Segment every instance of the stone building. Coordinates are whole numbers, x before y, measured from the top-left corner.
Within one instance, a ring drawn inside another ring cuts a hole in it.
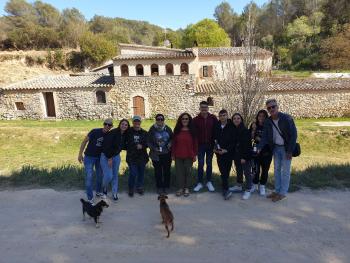
[[[237,78],[243,73],[246,50],[241,47],[175,49],[128,44],[120,44],[120,54],[109,63],[93,70],[88,73],[54,76],[47,76],[12,84],[0,88],[0,119],[43,119],[47,118],[62,119],[102,119],[110,116],[117,119],[139,115],[148,118],[159,112],[163,113],[170,118],[175,118],[182,112],[186,111],[194,115],[198,109],[198,103],[202,100],[207,100],[212,107],[212,111],[217,112],[227,99],[226,95],[218,92],[218,84]],[[350,81],[345,79],[341,80],[311,80],[270,82],[265,97],[275,97],[281,101],[282,108],[290,112],[296,117],[311,117],[342,116],[350,113]],[[272,65],[272,53],[257,47],[253,65],[251,69],[265,76],[270,74]],[[339,105],[338,109],[334,109],[335,105]],[[300,107],[305,104],[305,108]]]

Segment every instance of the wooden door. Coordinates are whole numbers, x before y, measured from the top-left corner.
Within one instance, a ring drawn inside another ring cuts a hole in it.
[[[44,95],[45,96],[46,108],[47,117],[56,117],[55,106],[54,102],[53,93],[51,92],[45,92]]]
[[[137,96],[133,97],[133,103],[134,115],[139,115],[137,116],[145,117],[145,111],[144,98],[140,96]]]

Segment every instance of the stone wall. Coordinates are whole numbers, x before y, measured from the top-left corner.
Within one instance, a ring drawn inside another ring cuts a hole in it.
[[[350,90],[336,90],[332,91],[330,90],[324,91],[279,91],[269,92],[264,97],[264,101],[271,98],[274,98],[278,101],[281,111],[291,114],[294,118],[313,118],[350,116]],[[200,101],[205,100],[209,97],[213,97],[214,105],[210,111],[216,114],[223,108],[225,108],[229,111],[232,111],[239,102],[238,97],[233,94],[225,96],[214,94],[195,94],[193,101],[194,105],[198,105]],[[261,108],[265,108],[264,102],[262,103]],[[229,114],[233,114],[233,112],[229,112]]]

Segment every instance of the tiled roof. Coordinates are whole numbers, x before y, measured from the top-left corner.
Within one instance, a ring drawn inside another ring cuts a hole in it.
[[[80,74],[62,75],[56,75],[46,76],[24,81],[12,84],[1,88],[1,89],[6,90],[11,90],[28,89],[26,90],[35,89],[45,89],[66,88],[91,87],[95,88],[102,87],[106,87],[114,85],[114,79],[112,76],[93,73],[89,73],[85,74],[81,73]]]
[[[159,53],[149,54],[151,53],[145,54],[127,54],[119,55],[113,58],[113,60],[128,60],[147,59],[158,59],[177,58],[181,59],[186,58],[194,58],[195,56],[193,52],[189,51],[185,50],[187,51],[172,51]]]
[[[184,51],[181,49],[177,49],[165,47],[157,46],[150,46],[144,45],[132,44],[120,43],[118,44],[120,49],[127,48],[144,49],[155,51],[170,51],[168,50],[177,51]]]
[[[201,56],[228,56],[241,55],[247,52],[247,48],[243,47],[206,47],[204,48],[198,48],[198,55]],[[272,54],[270,51],[257,47],[253,47],[256,48],[256,51],[258,55],[267,55],[272,56]]]
[[[305,79],[301,80],[269,80],[267,84],[267,89],[269,92],[278,91],[313,91],[336,90],[350,90],[350,79]],[[239,84],[237,80],[236,82],[226,82],[206,83],[198,84],[195,88],[195,92],[199,94],[211,93],[216,93],[221,90],[221,91],[237,89]]]

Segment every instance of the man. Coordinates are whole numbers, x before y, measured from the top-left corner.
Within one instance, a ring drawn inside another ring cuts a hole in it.
[[[207,182],[206,186],[210,192],[214,192],[215,190],[211,181],[212,177],[212,169],[213,149],[214,145],[213,136],[213,130],[218,121],[215,115],[209,113],[209,104],[205,101],[200,102],[200,112],[193,120],[194,125],[197,133],[198,143],[198,182],[194,189],[195,192],[199,192],[203,187],[204,163],[204,159],[206,163],[206,176]]]
[[[93,203],[93,177],[94,169],[95,167],[96,181],[96,197],[102,197],[104,193],[101,193],[102,181],[102,171],[100,165],[100,157],[102,150],[103,143],[104,137],[110,130],[113,126],[113,122],[111,118],[107,118],[103,124],[103,128],[99,128],[91,130],[81,143],[78,159],[79,163],[84,163],[85,173],[86,173],[85,182],[87,198],[90,203]],[[84,151],[84,157],[82,156]]]
[[[126,147],[127,153],[126,160],[129,167],[129,177],[128,181],[129,191],[128,193],[129,197],[134,197],[135,185],[136,183],[136,190],[139,195],[144,195],[144,178],[145,168],[149,158],[147,152],[147,132],[141,128],[141,116],[133,116],[133,127],[131,127],[127,134],[126,141]]]
[[[264,123],[263,134],[260,142],[257,147],[259,153],[267,143],[273,151],[274,165],[275,191],[270,194],[267,197],[272,199],[273,203],[285,199],[288,191],[290,180],[292,154],[296,145],[297,135],[297,130],[294,121],[290,115],[280,112],[278,106],[276,99],[270,99],[266,101],[266,106],[269,113],[270,117],[266,119]]]
[[[216,153],[218,166],[221,174],[223,193],[224,199],[227,200],[232,196],[232,192],[229,191],[228,182],[229,176],[231,169],[232,165],[232,161],[234,146],[234,140],[232,122],[228,120],[228,112],[224,109],[219,112],[219,121],[216,125],[214,129],[214,152]]]

